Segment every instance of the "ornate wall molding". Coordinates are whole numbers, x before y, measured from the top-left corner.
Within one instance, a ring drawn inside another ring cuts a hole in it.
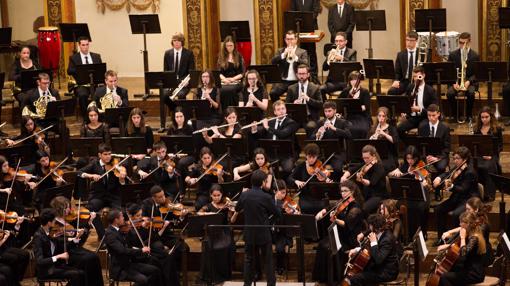
[[[278,0],[254,0],[255,24],[255,31],[256,37],[255,41],[256,45],[255,49],[256,51],[256,60],[257,64],[270,64],[273,56],[276,52],[278,43],[278,6]]]
[[[183,0],[184,17],[185,21],[184,26],[185,31],[185,35],[187,35],[187,48],[193,52],[195,58],[196,68],[201,71],[205,65],[205,59],[203,51],[205,47],[203,46],[205,36],[201,27],[204,26],[204,6],[204,0]]]
[[[506,60],[505,53],[506,48],[505,44],[506,40],[499,26],[499,17],[498,8],[502,6],[507,1],[497,0],[481,0],[479,2],[481,7],[479,17],[479,29],[480,33],[479,39],[481,39],[480,45],[480,54],[483,61],[502,61]]]
[[[117,11],[125,7],[127,12],[130,13],[131,11],[131,6],[137,10],[143,11],[151,9],[153,13],[158,13],[160,9],[160,0],[96,0],[96,5],[99,11],[100,11],[104,14],[107,8],[108,9],[113,11]]]
[[[352,5],[355,9],[359,9],[363,10],[368,8],[371,10],[375,10],[379,1],[380,0],[347,0],[348,3]],[[335,0],[321,0],[322,5],[329,9],[331,7],[335,5],[336,5],[337,1]]]

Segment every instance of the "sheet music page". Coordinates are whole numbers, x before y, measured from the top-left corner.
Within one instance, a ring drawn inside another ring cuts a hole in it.
[[[510,251],[510,241],[505,231],[502,236],[508,250],[509,249]]]
[[[419,233],[419,240],[420,246],[423,251],[423,259],[424,261],[429,252],[427,248],[423,234],[423,233],[421,230]]]
[[[338,230],[338,226],[335,224],[333,227],[334,238],[335,240],[335,244],[337,248],[336,250],[339,251],[341,249],[342,245],[339,238]]]

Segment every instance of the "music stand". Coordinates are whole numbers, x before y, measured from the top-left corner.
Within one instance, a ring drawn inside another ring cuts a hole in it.
[[[365,139],[356,139],[348,141],[347,155],[350,162],[357,161],[362,161],[362,151],[363,147],[367,145],[371,145],[375,147],[382,160],[388,158],[388,152],[390,143],[386,140],[379,139],[375,140]]]
[[[123,209],[130,203],[134,203],[139,204],[145,199],[151,196],[150,191],[151,187],[155,184],[151,183],[138,183],[134,184],[130,184],[120,185],[120,189],[121,205]]]
[[[283,16],[284,22],[284,27],[285,31],[294,30],[298,36],[297,38],[299,46],[300,38],[300,34],[302,33],[315,32],[314,25],[314,17],[313,12],[303,11],[285,11]]]
[[[208,100],[175,100],[174,102],[177,106],[181,106],[186,118],[195,119],[197,120],[208,119],[211,113],[210,104]]]
[[[236,43],[239,42],[251,42],[251,37],[249,25],[249,21],[219,21],[220,29],[220,33],[221,39],[225,39],[227,36],[231,35]]]
[[[307,110],[307,105],[305,104],[301,104],[287,103],[285,104],[287,111],[288,116],[291,118],[295,121],[301,126],[305,126],[308,121]]]
[[[253,65],[249,66],[247,70],[251,70],[252,69],[257,71],[260,75],[264,85],[271,83],[280,83],[282,80],[281,76],[280,71],[277,65],[267,64],[269,65]]]
[[[473,65],[477,81],[482,82],[487,82],[487,86],[488,98],[489,103],[492,104],[493,82],[504,82],[508,81],[508,69],[507,62],[474,62]]]
[[[349,74],[353,71],[358,71],[363,69],[363,68],[360,62],[335,62],[330,64],[330,68],[329,75],[327,76],[331,75],[331,80],[334,82],[340,82],[347,83]]]
[[[402,113],[411,114],[411,101],[408,96],[396,95],[379,95],[375,98],[377,98],[378,106],[385,106],[391,111],[390,118],[396,118]]]
[[[90,84],[90,93],[95,95],[95,86],[104,82],[104,75],[106,72],[106,63],[98,63],[94,64],[81,64],[76,66],[76,84],[81,85]]]
[[[190,79],[188,86],[190,88],[198,88],[199,84],[201,81],[201,77],[202,71],[198,70],[191,70],[189,71]]]
[[[247,181],[231,181],[233,182],[222,183],[218,184],[221,186],[224,196],[229,197],[227,198],[233,199],[235,196],[235,200],[238,200],[240,195],[238,195],[243,189],[246,185]]]
[[[242,126],[246,125],[252,123],[252,122],[261,120],[263,116],[263,113],[261,109],[257,107],[244,107],[234,106],[235,109],[238,117],[238,120]]]
[[[212,149],[214,153],[218,155],[228,153],[227,159],[227,170],[232,171],[232,159],[234,155],[248,156],[248,150],[247,145],[245,140],[241,138],[213,138]]]
[[[368,58],[371,59],[373,58],[372,37],[372,31],[385,31],[386,27],[385,10],[356,10],[355,13],[356,31],[369,31],[369,39]]]
[[[53,101],[48,102],[45,118],[46,119],[56,118],[63,119],[64,117],[71,116],[74,114],[75,103],[76,103],[74,99],[70,98],[68,99]]]
[[[12,147],[0,148],[0,155],[4,156],[8,161],[10,166],[16,166],[16,165],[21,157],[21,161],[20,165],[23,166],[31,164],[35,161],[35,153],[33,148],[34,147],[26,144],[19,144]]]
[[[432,52],[432,32],[441,32],[447,30],[446,13],[446,9],[415,9],[415,28],[416,32],[429,32],[428,45],[428,58],[431,58]]]
[[[318,181],[312,182],[312,181],[308,183],[308,187],[310,190],[311,195],[316,199],[321,200],[325,199],[330,200],[337,200],[341,199],[341,195],[340,191],[339,184],[338,182],[334,183],[316,182]]]
[[[426,157],[428,155],[440,155],[443,148],[443,145],[439,137],[414,136],[407,136],[402,138],[406,146],[412,145],[421,150],[422,157]]]
[[[499,223],[500,230],[504,230],[508,231],[510,229],[507,227],[506,220],[507,222],[506,216],[507,218],[506,211],[506,205],[504,196],[506,192],[506,194],[510,194],[510,178],[495,174],[491,173],[489,174],[493,181],[496,187],[500,192],[501,196],[501,199],[499,203],[499,213],[500,217],[499,219],[500,225]]]
[[[505,282],[506,282],[507,268],[507,262],[510,257],[510,240],[506,232],[502,231],[501,232],[498,238],[499,245],[500,245],[503,251],[502,250],[503,253],[501,261],[501,268],[500,281]]]
[[[339,236],[338,226],[336,223],[332,223],[328,228],[329,247],[331,256],[335,255],[339,252],[342,247]]]
[[[99,137],[70,137],[71,150],[73,150],[73,156],[84,157],[92,157],[98,155],[98,145],[103,143],[103,138]]]
[[[344,152],[345,152],[345,143],[343,139],[323,139],[321,140],[305,140],[304,143],[305,146],[312,143],[317,144],[319,147],[320,151],[324,158],[328,158],[330,154],[337,153],[334,155],[338,155]]]
[[[129,18],[131,29],[132,34],[143,34],[143,56],[144,72],[148,72],[149,70],[147,43],[146,34],[160,34],[161,30],[158,15],[156,14],[139,14],[135,15],[131,14]],[[144,97],[149,95],[149,89],[146,83],[145,85],[145,92]]]
[[[12,27],[2,27],[4,28],[0,28],[0,46],[3,47],[10,47],[12,42]]]
[[[62,37],[63,42],[73,42],[73,54],[77,52],[77,47],[76,45],[78,38],[85,37],[91,42],[92,40],[88,27],[88,23],[59,23],[59,27]]]
[[[112,153],[129,155],[134,154],[147,154],[147,149],[146,142],[144,137],[112,137],[111,140]]]
[[[379,95],[381,94],[381,86],[380,79],[395,79],[395,68],[392,60],[382,59],[363,59],[363,64],[365,72],[365,77],[373,79],[373,78],[377,78],[376,85],[376,94]]]
[[[468,148],[472,153],[472,157],[492,156],[495,152],[494,139],[491,135],[471,134],[459,134],[458,136],[459,146],[464,146]]]
[[[285,158],[289,156],[294,157],[295,153],[294,148],[294,141],[290,140],[282,140],[262,139],[257,140],[258,147],[263,148],[271,159],[280,158]]]
[[[63,196],[70,200],[71,201],[73,194],[74,188],[74,184],[67,184],[65,185],[51,188],[44,190],[42,201],[43,207],[50,207],[50,203],[52,199],[58,196]]]
[[[441,96],[441,84],[452,84],[456,82],[457,78],[457,72],[453,62],[438,62],[436,63],[426,62],[422,64],[429,82],[431,83],[435,82],[436,86],[436,90],[440,99]]]
[[[350,112],[357,113],[362,112],[361,102],[359,99],[349,98],[338,98],[333,100],[335,102],[337,106],[337,110],[342,110],[342,115],[347,118],[348,116],[348,112]]]
[[[220,213],[214,214],[199,216],[189,216],[188,219],[187,227],[185,232],[188,237],[203,237],[205,234],[205,228],[209,225],[223,225],[224,215]]]
[[[20,78],[21,76],[21,88],[23,92],[38,87],[37,81],[40,73],[47,73],[50,77],[50,82],[54,81],[53,80],[53,74],[51,70],[47,69],[42,69],[44,70],[39,70],[21,71]]]
[[[191,136],[163,135],[165,136],[160,136],[160,141],[164,142],[167,148],[167,151],[171,153],[176,153],[180,151],[191,156],[195,156],[195,148],[193,142],[193,137]]]
[[[105,109],[104,116],[104,120],[109,126],[110,127],[115,126],[119,126],[120,134],[121,138],[126,136],[126,125],[133,107],[119,107],[117,108],[109,108]]]

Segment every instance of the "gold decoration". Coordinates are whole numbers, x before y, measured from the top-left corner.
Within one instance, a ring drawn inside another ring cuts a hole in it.
[[[411,0],[409,3],[409,14],[408,31],[412,31],[415,30],[415,10],[418,9],[425,9],[425,5],[424,0]]]
[[[502,0],[487,0],[489,1],[484,1],[485,3],[482,10],[482,34],[480,39],[482,39],[481,44],[481,55],[483,60],[490,61],[502,61],[503,47],[504,47],[501,30],[499,27],[499,15],[498,8],[502,6]]]
[[[98,9],[104,14],[107,8],[113,11],[117,11],[125,7],[127,12],[130,13],[131,11],[131,6],[138,10],[143,11],[147,10],[147,9],[151,8],[153,13],[158,13],[160,9],[160,0],[96,0],[96,5]]]
[[[256,41],[259,46],[256,50],[257,54],[257,58],[260,59],[260,64],[270,64],[273,56],[275,54],[276,48],[275,34],[277,30],[275,26],[275,1],[271,0],[257,0],[255,4],[256,9],[256,18],[255,20],[257,27],[256,26],[258,38]]]
[[[356,9],[360,10],[367,9],[370,5],[370,10],[375,10],[379,1],[380,0],[348,0],[345,2],[347,2],[351,5]],[[337,4],[337,0],[321,0],[322,5],[329,9]]]
[[[188,48],[194,53],[196,67],[199,71],[203,69],[203,62],[202,29],[201,30],[202,23],[202,19],[201,0],[185,0],[185,10],[186,18],[185,23],[187,31],[187,36]]]

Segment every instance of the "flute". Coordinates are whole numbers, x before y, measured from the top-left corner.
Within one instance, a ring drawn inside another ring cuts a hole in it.
[[[239,123],[237,121],[234,123],[229,123],[218,126],[214,126],[203,128],[199,130],[194,131],[193,134],[196,134],[204,132],[204,131],[208,131],[213,129],[213,127],[222,128],[227,127],[231,125],[235,125]]]

